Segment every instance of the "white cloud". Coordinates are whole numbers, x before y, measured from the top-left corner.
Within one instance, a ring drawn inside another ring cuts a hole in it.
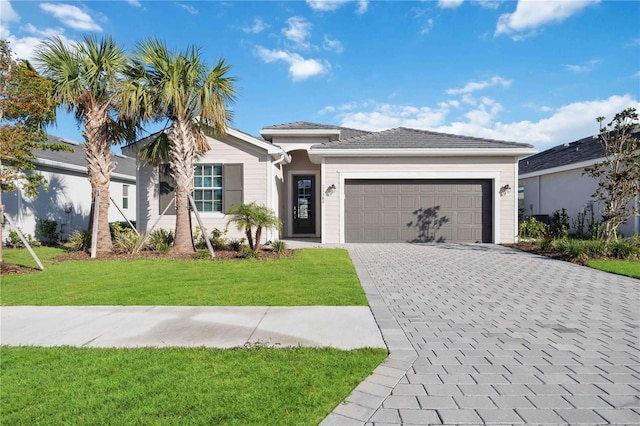
[[[547,0],[519,0],[515,12],[501,15],[498,20],[495,35],[505,34],[510,35],[520,33],[527,31],[534,31],[538,28],[550,23],[556,23],[561,22],[591,5],[599,2],[599,0],[546,1]],[[515,35],[513,39],[521,39],[523,35]]]
[[[320,75],[326,73],[330,67],[328,63],[320,61],[316,59],[305,59],[299,54],[281,50],[273,50],[258,46],[256,49],[256,55],[266,63],[270,63],[278,61],[283,61],[289,65],[289,73],[294,82],[304,80],[313,76]]]
[[[336,106],[325,107],[320,113],[333,114],[342,126],[377,131],[401,126],[470,136],[529,143],[541,149],[576,140],[598,132],[598,125],[595,118],[601,116],[611,119],[615,114],[628,107],[640,108],[640,102],[629,94],[602,99],[576,102],[553,109],[546,107],[539,108],[548,115],[537,121],[524,120],[507,123],[499,121],[499,117],[504,109],[500,103],[490,98],[482,97],[473,105],[460,104],[455,101],[441,102],[435,107],[424,106],[420,107],[370,102],[363,104],[349,104],[349,109]],[[456,119],[448,119],[454,113],[463,113]],[[468,107],[466,111],[460,110]]]
[[[494,9],[494,10],[498,8],[502,2],[503,1],[497,0],[471,0],[472,4],[480,6],[487,9]]]
[[[328,35],[324,35],[323,46],[325,50],[334,52],[338,54],[340,54],[344,52],[344,48],[342,44],[339,40],[335,40],[331,39]]]
[[[102,28],[98,24],[94,22],[90,15],[73,5],[56,3],[43,3],[39,5],[42,10],[52,15],[59,20],[65,25],[76,30],[87,31],[102,31]]]
[[[296,47],[305,50],[307,50],[311,47],[307,41],[311,34],[312,24],[302,17],[294,16],[286,20],[287,27],[282,29],[282,32],[286,38],[292,41],[296,44]]]
[[[438,0],[438,7],[444,9],[453,9],[458,7],[462,4],[464,0]]]
[[[142,7],[141,3],[137,0],[126,0],[128,1],[126,2],[135,7]]]
[[[600,59],[592,59],[585,64],[583,65],[572,65],[570,64],[564,65],[564,68],[569,71],[574,72],[587,72],[591,71],[599,64],[604,60]]]
[[[267,29],[271,26],[270,25],[264,22],[261,18],[257,17],[254,20],[253,25],[246,27],[242,28],[242,32],[243,31],[247,33],[258,34]]]
[[[182,3],[178,3],[178,7],[179,6],[187,11],[189,14],[194,15],[198,14],[199,12],[199,10],[192,6],[187,4]]]
[[[471,82],[467,83],[464,87],[457,89],[449,89],[445,92],[450,95],[464,95],[493,86],[509,87],[513,80],[508,80],[503,78],[499,76],[495,76],[491,78],[492,79],[476,82]],[[466,102],[470,102],[469,101],[468,97]]]
[[[7,30],[6,29],[7,24],[13,22],[17,22],[21,19],[12,7],[10,0],[0,0],[0,22],[4,30],[1,31]]]
[[[316,11],[323,12],[335,11],[353,0],[306,0],[306,2],[310,8]],[[356,14],[362,14],[366,12],[368,8],[369,0],[356,0],[357,4]]]
[[[433,29],[434,23],[432,18],[430,18],[423,22],[423,23],[420,30],[420,34],[424,35],[427,34]]]
[[[365,14],[368,9],[369,0],[359,0],[357,1],[358,5],[356,12],[358,14]]]
[[[640,38],[637,38],[633,39],[624,46],[627,48],[640,47]]]

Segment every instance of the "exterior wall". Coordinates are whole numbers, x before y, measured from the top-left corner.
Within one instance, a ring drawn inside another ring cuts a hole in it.
[[[552,173],[529,177],[520,180],[520,185],[524,187],[524,214],[547,214],[551,216],[553,212],[565,208],[567,213],[572,220],[576,220],[578,215],[592,204],[597,222],[601,220],[600,210],[601,204],[592,199],[592,195],[596,190],[598,185],[594,179],[582,174],[583,168]],[[640,232],[639,217],[632,217],[620,226],[620,232],[626,237]]]
[[[63,170],[41,166],[37,168],[36,172],[42,174],[48,182],[48,190],[40,189],[38,198],[26,198],[21,191],[16,191],[2,194],[2,200],[6,209],[6,213],[19,228],[26,233],[35,236],[37,219],[55,220],[63,230],[62,239],[67,239],[70,234],[77,230],[87,229],[91,207],[91,186],[85,173]],[[129,180],[113,178],[110,185],[110,196],[130,221],[136,221],[136,186],[133,177]],[[109,222],[117,222],[126,220],[112,203],[109,210]],[[122,201],[123,185],[129,185],[129,204],[127,209],[122,209]],[[3,230],[2,240],[5,241],[9,233],[9,227],[7,223]]]
[[[292,183],[291,176],[294,174],[316,174],[316,208],[315,212],[316,216],[316,236],[321,235],[321,205],[320,182],[321,178],[320,173],[321,166],[310,161],[307,151],[303,150],[296,150],[289,152],[293,161],[283,167],[284,180],[281,204],[282,208],[280,216],[283,223],[282,234],[286,237],[292,236],[292,218],[293,206]]]
[[[354,178],[377,178],[451,179],[480,178],[493,180],[494,216],[494,243],[514,243],[517,233],[517,159],[513,157],[401,157],[394,158],[378,157],[358,158],[325,157],[322,164],[321,192],[322,206],[322,243],[344,243],[344,180]],[[510,190],[500,191],[503,186],[509,184]],[[326,191],[331,185],[335,185],[336,191]]]
[[[219,140],[208,138],[211,149],[199,157],[195,162],[210,164],[243,164],[243,203],[254,202],[273,208],[268,202],[273,203],[272,197],[268,196],[269,182],[274,181],[273,170],[267,154],[264,151],[231,137]],[[147,232],[154,224],[160,215],[159,206],[159,194],[158,190],[159,180],[158,168],[141,162],[138,165],[138,180],[140,189],[138,193],[139,211],[139,231]],[[200,213],[201,217],[208,232],[216,228],[223,231],[227,228],[228,216],[222,213]],[[175,229],[175,216],[167,214],[160,219],[155,229]],[[235,229],[235,225],[229,224],[227,238],[244,238],[244,233]],[[197,218],[193,215],[192,222],[194,229],[198,225]],[[271,235],[267,233],[265,238],[271,239]]]

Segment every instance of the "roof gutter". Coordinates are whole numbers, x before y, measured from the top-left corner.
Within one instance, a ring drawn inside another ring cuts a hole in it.
[[[315,149],[311,148],[309,151],[310,156],[323,157],[361,157],[366,156],[370,157],[387,156],[397,157],[410,156],[436,156],[440,157],[445,156],[513,156],[522,157],[538,152],[532,148],[496,148],[474,149],[453,149],[449,148],[439,149]]]

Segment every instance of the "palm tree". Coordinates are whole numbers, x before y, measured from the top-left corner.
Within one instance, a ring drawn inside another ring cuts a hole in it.
[[[199,49],[190,46],[183,52],[170,52],[164,43],[156,39],[149,39],[138,43],[132,64],[128,71],[129,81],[122,100],[124,115],[140,117],[144,120],[155,120],[168,119],[171,123],[166,132],[168,142],[169,170],[176,184],[176,221],[173,251],[177,253],[190,253],[195,251],[193,239],[188,197],[193,190],[194,172],[194,162],[196,155],[209,149],[205,134],[225,135],[227,123],[231,118],[231,114],[225,107],[234,100],[236,78],[227,76],[230,66],[222,59],[209,71],[203,63]]]
[[[263,229],[279,229],[281,225],[281,221],[273,211],[264,206],[252,202],[248,204],[242,204],[235,206],[227,212],[231,216],[227,223],[235,223],[238,230],[245,232],[250,249],[258,251],[260,248],[260,242]],[[255,228],[255,238],[253,235],[253,228]]]
[[[130,121],[119,120],[116,113],[119,80],[126,64],[126,57],[122,48],[109,36],[99,40],[94,36],[88,35],[81,41],[67,47],[58,36],[42,43],[37,50],[36,59],[42,68],[42,74],[53,81],[53,98],[60,105],[66,108],[68,112],[73,112],[78,123],[84,126],[83,133],[88,175],[92,190],[92,198],[95,202],[95,194],[99,190],[99,201],[97,247],[97,252],[108,252],[113,250],[108,221],[109,198],[109,186],[112,172],[115,167],[111,159],[111,146],[135,138],[135,125]],[[93,206],[89,224],[91,230],[93,223]]]

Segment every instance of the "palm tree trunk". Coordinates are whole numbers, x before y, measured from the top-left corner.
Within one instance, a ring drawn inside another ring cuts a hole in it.
[[[108,214],[110,201],[109,188],[111,178],[111,174],[115,167],[111,159],[111,152],[109,144],[104,142],[109,140],[105,129],[104,120],[104,116],[100,110],[94,110],[86,114],[85,121],[85,130],[83,134],[85,141],[85,152],[88,166],[87,170],[92,190],[92,206],[95,206],[95,194],[98,189],[100,192],[100,202],[98,214],[98,228],[96,252],[112,252],[112,243],[110,231]],[[89,230],[93,229],[93,223],[94,217],[92,213],[89,220]]]
[[[259,252],[261,236],[262,232],[262,228],[261,226],[257,226],[256,230],[255,239],[255,250]]]
[[[172,176],[176,183],[176,221],[174,245],[172,249],[172,253],[185,254],[195,253],[195,247],[193,241],[193,233],[191,221],[191,213],[189,207],[188,195],[193,189],[195,146],[195,138],[190,129],[186,120],[175,120],[170,130],[169,136],[170,146],[170,167]]]

